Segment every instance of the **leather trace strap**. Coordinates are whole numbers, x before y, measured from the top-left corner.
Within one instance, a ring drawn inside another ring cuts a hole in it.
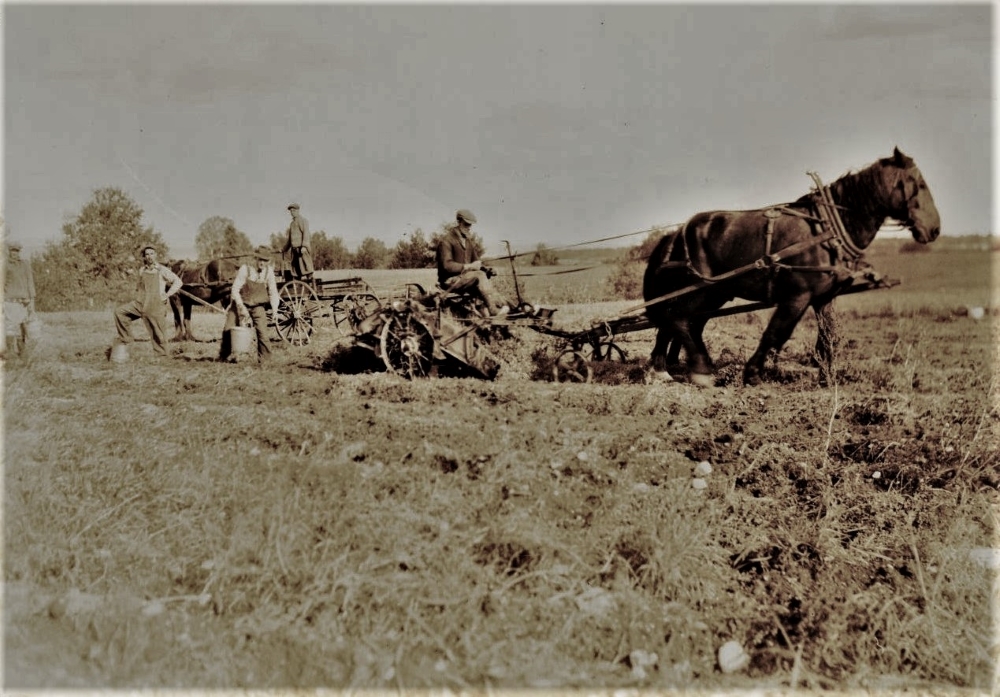
[[[841,207],[834,202],[828,186],[823,185],[818,173],[811,171],[807,173],[813,180],[816,185],[816,192],[818,196],[818,211],[823,223],[829,227],[834,234],[833,238],[838,246],[843,250],[846,257],[851,261],[855,261],[863,255],[863,249],[857,246],[852,238],[847,232],[840,215],[839,211]]]

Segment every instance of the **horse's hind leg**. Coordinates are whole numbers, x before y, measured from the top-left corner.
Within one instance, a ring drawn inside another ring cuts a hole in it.
[[[816,315],[818,329],[815,350],[815,361],[819,371],[819,385],[827,386],[833,374],[833,363],[837,347],[839,342],[837,320],[833,300],[821,302],[815,302],[813,305]]]
[[[783,304],[778,305],[769,322],[764,332],[757,349],[747,362],[744,369],[744,385],[758,385],[761,381],[761,377],[766,359],[771,350],[779,351],[789,339],[794,329],[809,305],[810,295],[801,295],[793,298]]]

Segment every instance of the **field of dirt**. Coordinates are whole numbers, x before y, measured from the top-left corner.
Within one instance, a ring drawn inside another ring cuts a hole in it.
[[[740,373],[764,326],[766,312],[718,319],[705,334],[719,369],[715,388],[645,380],[651,332],[624,336],[625,363],[595,364],[593,384],[559,384],[548,379],[557,341],[522,328],[491,347],[504,364],[496,380],[445,378],[410,381],[376,370],[323,320],[308,347],[275,346],[276,358],[269,366],[215,363],[222,318],[197,312],[193,330],[207,341],[172,345],[173,358],[154,358],[148,341],[133,343],[127,364],[105,360],[114,331],[110,312],[45,314],[43,337],[26,359],[8,359],[4,367],[4,689],[107,688],[431,688],[458,691],[525,688],[642,689],[989,689],[996,684],[1000,641],[997,637],[1000,404],[995,370],[998,320],[986,255],[941,259],[929,254],[897,262],[896,274],[925,280],[839,300],[842,342],[833,386],[820,388],[810,361],[816,322],[806,318],[760,387],[742,387]],[[538,282],[562,327],[581,327],[635,304],[620,300],[560,302],[559,288]],[[731,666],[718,650],[731,641],[746,655]]]

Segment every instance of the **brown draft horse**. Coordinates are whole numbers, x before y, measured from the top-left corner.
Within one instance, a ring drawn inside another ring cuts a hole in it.
[[[694,215],[678,233],[665,235],[652,252],[645,270],[643,288],[647,316],[659,330],[651,357],[652,369],[666,377],[667,351],[672,339],[685,349],[693,384],[712,385],[713,365],[702,337],[708,314],[735,298],[773,303],[777,306],[753,355],[747,360],[743,375],[745,384],[759,384],[767,355],[781,350],[808,307],[814,307],[819,327],[816,349],[822,383],[830,373],[835,348],[833,298],[852,283],[850,264],[868,247],[887,218],[898,220],[911,230],[914,240],[924,244],[934,241],[940,233],[940,218],[928,186],[914,161],[895,147],[892,157],[882,158],[861,171],[846,174],[827,187],[843,223],[848,239],[815,239],[829,234],[829,222],[821,223],[822,192],[816,190],[791,203],[766,209],[704,212]],[[698,289],[658,303],[655,299],[696,284]],[[712,280],[731,272],[729,277]]]
[[[214,259],[203,263],[181,260],[170,262],[170,267],[181,279],[183,283],[182,290],[209,304],[219,304],[225,307],[229,303],[231,285],[240,266],[230,259]],[[192,333],[190,324],[192,309],[197,302],[183,293],[178,293],[170,299],[176,330],[173,341],[198,341]]]

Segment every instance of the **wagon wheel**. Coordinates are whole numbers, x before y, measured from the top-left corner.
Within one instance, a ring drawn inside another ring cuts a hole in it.
[[[313,329],[313,322],[312,315],[318,310],[319,302],[315,290],[308,284],[299,280],[293,280],[283,285],[279,292],[280,303],[278,316],[276,320],[276,329],[280,337],[287,342],[297,346],[305,345],[309,342]]]
[[[372,293],[365,293],[356,295],[348,294],[334,304],[332,308],[334,321],[337,328],[343,336],[351,336],[357,333],[358,327],[362,321],[378,311],[381,307],[381,303],[378,297]]]
[[[389,371],[410,378],[429,376],[434,368],[433,357],[435,342],[431,330],[411,313],[391,314],[387,319],[380,335],[380,356]]]
[[[627,354],[625,350],[618,345],[611,341],[605,341],[599,343],[593,347],[592,356],[592,360],[599,361],[607,361],[623,363],[627,360]]]
[[[592,371],[585,357],[580,353],[571,349],[563,351],[557,358],[553,366],[553,376],[556,382],[573,382],[590,383],[592,379]]]

